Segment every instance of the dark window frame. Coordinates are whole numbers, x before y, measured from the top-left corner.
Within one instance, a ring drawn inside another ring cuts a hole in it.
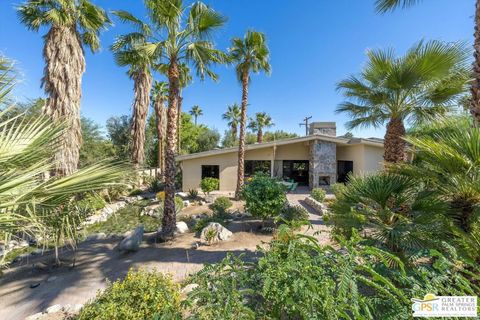
[[[219,165],[201,165],[201,179],[203,179],[209,177],[213,178],[220,179],[219,173],[220,175]]]

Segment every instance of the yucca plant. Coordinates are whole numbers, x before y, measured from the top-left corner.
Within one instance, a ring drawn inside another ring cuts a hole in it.
[[[329,221],[334,224],[334,233],[350,236],[352,229],[360,230],[363,237],[367,243],[395,254],[406,263],[415,262],[414,259],[421,250],[435,247],[435,238],[442,233],[446,227],[443,215],[446,211],[446,205],[436,194],[422,190],[417,181],[411,178],[391,173],[380,173],[364,177],[352,177],[349,183],[341,193],[331,207],[331,213],[328,217]]]
[[[82,169],[70,175],[62,177],[50,177],[48,172],[56,167],[56,163],[51,160],[62,144],[61,140],[66,127],[65,123],[54,123],[46,116],[25,118],[23,114],[19,114],[13,117],[4,118],[14,107],[6,107],[0,114],[0,232],[6,235],[7,239],[21,232],[44,236],[52,239],[56,248],[66,239],[71,239],[74,246],[78,224],[85,213],[76,207],[75,198],[83,193],[103,189],[119,183],[124,175],[130,171],[126,165],[121,163],[112,163],[105,161]],[[14,77],[9,78],[9,68],[0,73],[0,79],[10,79],[0,84],[0,105],[5,105],[7,94],[13,86]],[[0,57],[0,65],[5,65],[5,59]],[[56,261],[59,262],[57,249]]]

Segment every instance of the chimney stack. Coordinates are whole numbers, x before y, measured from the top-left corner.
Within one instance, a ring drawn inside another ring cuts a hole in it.
[[[312,135],[318,134],[327,135],[331,136],[336,137],[336,123],[334,122],[314,122],[309,125],[309,134]]]

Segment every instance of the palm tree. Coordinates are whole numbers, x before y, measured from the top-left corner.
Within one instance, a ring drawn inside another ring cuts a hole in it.
[[[203,114],[203,112],[200,106],[196,105],[192,107],[189,113],[194,117],[194,122],[196,127],[197,125],[197,120],[198,116],[204,115]]]
[[[134,93],[132,127],[132,162],[137,166],[143,164],[145,156],[144,148],[146,120],[150,103],[150,93],[152,85],[152,77],[150,69],[155,60],[153,56],[146,51],[145,47],[152,35],[149,25],[143,22],[126,11],[114,11],[114,14],[119,17],[122,22],[131,24],[135,28],[134,32],[119,36],[111,47],[116,63],[120,66],[128,66],[129,69],[127,73],[134,82]]]
[[[77,169],[79,158],[79,151],[82,144],[80,114],[81,88],[82,77],[86,67],[84,52],[84,46],[88,47],[95,53],[99,48],[99,33],[101,29],[106,27],[110,22],[105,12],[99,7],[94,5],[88,0],[79,1],[43,0],[30,0],[18,7],[19,18],[28,28],[37,32],[43,26],[50,26],[49,30],[45,36],[43,54],[46,64],[42,81],[42,85],[48,97],[47,103],[44,112],[54,121],[58,123],[64,121],[68,122],[67,130],[64,131],[61,145],[54,157],[56,165],[53,171],[55,175],[61,176],[71,174]]]
[[[248,92],[250,77],[251,72],[257,73],[263,71],[269,74],[271,70],[269,62],[269,51],[264,34],[256,31],[247,31],[243,39],[239,38],[232,39],[232,45],[230,49],[230,58],[232,62],[236,63],[236,72],[238,81],[242,84],[242,99],[241,106],[240,129],[237,179],[236,198],[240,198],[240,193],[244,183],[244,168],[245,146],[245,130],[247,118]]]
[[[175,159],[177,139],[179,98],[182,85],[186,83],[186,78],[182,79],[182,65],[193,66],[198,76],[202,79],[207,75],[216,81],[217,75],[209,69],[211,64],[225,61],[224,54],[215,48],[211,40],[212,34],[225,23],[225,18],[201,2],[196,2],[188,7],[184,7],[182,0],[161,1],[147,0],[146,4],[149,9],[151,18],[158,26],[165,36],[165,40],[149,44],[146,49],[152,53],[161,52],[161,56],[165,61],[169,86],[169,99],[167,117],[167,135],[165,165],[165,190],[164,213],[162,221],[162,238],[167,239],[173,237],[176,226],[175,195],[175,186],[176,166]]]
[[[263,129],[265,128],[272,127],[274,124],[271,117],[266,113],[264,112],[260,112],[255,114],[255,119],[250,119],[250,122],[248,126],[253,132],[257,132],[257,143],[262,143],[263,141]]]
[[[164,102],[168,99],[168,86],[166,82],[161,82],[155,81],[152,88],[151,100],[153,105],[156,118],[156,125],[158,144],[158,157],[157,164],[163,175],[164,171],[164,145],[166,126],[166,110],[164,106]]]
[[[228,121],[228,125],[231,129],[231,133],[234,138],[237,139],[237,134],[238,124],[240,123],[241,117],[241,110],[237,103],[232,104],[234,105],[229,105],[226,112],[222,115],[222,119]]]
[[[371,126],[378,127],[386,123],[384,161],[394,163],[403,161],[406,142],[402,139],[405,134],[405,121],[414,124],[424,122],[449,111],[455,104],[455,100],[465,91],[468,78],[468,69],[466,65],[468,55],[462,44],[447,44],[437,41],[432,41],[425,43],[421,42],[409,49],[405,56],[396,58],[394,50],[371,50],[367,52],[368,62],[359,76],[352,76],[338,83],[338,89],[343,92],[348,101],[343,103],[337,108],[337,112],[346,114],[353,119],[346,124],[348,129]]]
[[[473,46],[474,50],[473,75],[473,79],[470,90],[471,94],[470,105],[470,112],[474,120],[474,126],[480,126],[480,0],[475,0],[475,11],[474,44]],[[405,8],[422,1],[423,0],[376,0],[376,7],[378,12],[384,13],[390,10],[393,10],[399,7]]]

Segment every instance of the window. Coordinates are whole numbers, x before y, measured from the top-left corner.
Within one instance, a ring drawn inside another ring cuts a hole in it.
[[[219,179],[219,165],[202,165],[201,168],[201,178],[203,179],[209,177]]]
[[[246,160],[245,163],[244,173],[245,177],[249,177],[253,175],[258,172],[262,172],[266,174],[270,175],[271,169],[271,161],[265,160]]]

